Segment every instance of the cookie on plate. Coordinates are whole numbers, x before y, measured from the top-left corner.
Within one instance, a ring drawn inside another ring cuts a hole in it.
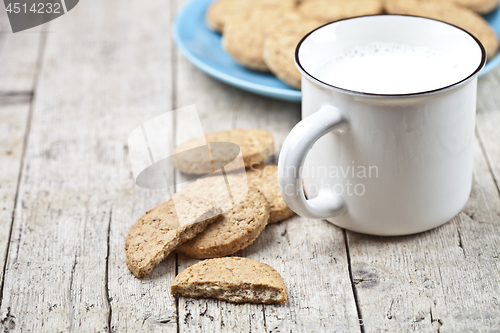
[[[391,14],[405,14],[425,17],[443,21],[457,26],[468,31],[476,37],[483,45],[486,51],[488,59],[492,59],[498,50],[499,44],[497,35],[484,18],[468,9],[462,8],[447,2],[437,2],[429,0],[387,0],[385,3],[386,11]]]
[[[440,2],[445,2],[452,3],[459,6],[472,10],[480,14],[486,14],[491,12],[498,7],[498,0],[434,0]]]
[[[211,4],[207,11],[206,16],[206,22],[209,28],[218,33],[222,33],[226,21],[232,17],[243,14],[248,13],[253,7],[252,1],[248,0],[218,0]]]
[[[211,4],[206,13],[206,22],[209,28],[219,33],[222,33],[225,25],[229,20],[244,18],[246,16],[256,8],[269,7],[275,7],[279,10],[281,8],[293,8],[296,4],[296,0],[218,0]]]
[[[287,301],[287,290],[282,278],[276,270],[268,265],[248,258],[232,257],[226,257],[202,261],[188,268],[175,277],[171,286],[171,294],[179,294],[186,297],[199,298],[214,298],[230,302],[243,303],[285,304]]]
[[[298,7],[301,14],[305,17],[318,20],[325,23],[347,18],[359,16],[379,14],[383,13],[383,0],[351,0],[347,1],[343,0],[304,0]]]
[[[221,211],[213,202],[203,199],[179,195],[174,195],[170,200],[154,208],[137,220],[131,228],[125,241],[126,263],[130,271],[137,277],[143,277],[150,273],[164,258],[181,243],[191,239],[205,229],[208,225],[216,220]]]
[[[225,171],[231,171],[241,167],[247,167],[255,163],[260,163],[270,156],[274,153],[274,140],[272,136],[269,132],[258,129],[236,129],[232,130],[209,134],[205,135],[205,139],[201,138],[195,138],[184,143],[174,149],[172,160],[174,167],[183,172],[189,174],[207,174],[224,166]],[[206,140],[211,148],[211,163],[207,163],[206,158],[203,158],[198,150],[193,148],[204,144]],[[232,163],[226,164],[238,153],[238,149],[242,150],[243,166],[238,163]],[[227,145],[210,145],[210,143],[221,143],[224,142],[232,143],[238,146],[235,152],[235,146]]]
[[[263,193],[259,190],[255,188],[249,188],[247,196],[239,203],[229,210],[221,214],[217,220],[206,228],[204,231],[191,240],[181,245],[175,250],[190,257],[200,259],[221,257],[232,254],[244,248],[253,243],[268,223],[269,217],[269,205]]]
[[[295,50],[298,43],[306,34],[323,24],[324,23],[313,19],[303,19],[298,23],[286,24],[273,31],[266,39],[264,45],[263,57],[266,64],[270,71],[281,80],[292,87],[299,90],[301,89],[301,74],[296,67],[294,58],[295,56]]]
[[[277,174],[277,166],[270,164],[258,164],[251,167],[247,171],[248,182],[249,186],[258,188],[265,195],[270,207],[270,215],[268,223],[272,223],[281,221],[295,214],[285,203],[281,195],[278,183]]]
[[[222,42],[223,48],[232,56],[235,61],[248,68],[259,71],[267,71],[269,70],[263,58],[264,44],[266,37],[270,35],[274,30],[289,21],[297,21],[301,18],[300,14],[291,9],[283,9],[279,10],[269,7],[262,7],[253,10],[248,16],[243,19],[230,20],[226,24],[223,31]]]
[[[458,5],[472,10],[480,14],[486,14],[491,12],[497,8],[498,6],[498,0],[448,0]]]

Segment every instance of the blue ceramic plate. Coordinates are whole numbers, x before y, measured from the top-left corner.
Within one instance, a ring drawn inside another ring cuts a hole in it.
[[[174,22],[173,33],[174,40],[182,54],[194,65],[211,76],[226,83],[251,92],[277,99],[299,102],[301,98],[301,92],[290,87],[269,73],[263,73],[247,69],[234,61],[222,48],[220,35],[210,30],[205,24],[205,13],[208,6],[215,0],[193,0],[181,9]],[[500,37],[500,9],[498,9],[484,17],[492,26]],[[500,64],[500,53],[488,63],[479,75],[484,75]]]

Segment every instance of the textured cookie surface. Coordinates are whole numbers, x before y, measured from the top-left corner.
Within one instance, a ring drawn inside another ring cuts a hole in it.
[[[294,58],[295,54],[295,50],[298,43],[306,34],[320,26],[322,22],[312,19],[307,19],[303,18],[299,23],[285,24],[272,32],[265,40],[263,57],[266,64],[270,71],[280,79],[292,87],[301,90],[301,75],[296,67]]]
[[[247,174],[249,186],[256,187],[265,195],[270,207],[270,215],[268,224],[281,221],[295,214],[285,203],[281,195],[278,183],[277,174],[277,166],[270,164],[260,164],[253,166],[247,170]]]
[[[299,9],[302,14],[306,17],[318,20],[324,23],[357,16],[380,14],[383,12],[383,0],[351,0],[347,1],[343,0],[306,0],[300,3]]]
[[[248,167],[254,163],[260,163],[273,154],[274,150],[274,140],[271,134],[267,131],[256,129],[236,129],[232,130],[204,135],[207,142],[227,142],[236,144],[241,150],[244,167]],[[172,160],[174,167],[185,173],[192,174],[206,174],[212,172],[212,165],[206,161],[206,159],[191,148],[206,142],[201,138],[195,138],[186,142],[175,148]],[[229,159],[235,154],[234,149],[222,147],[224,148],[212,149],[211,159],[214,166],[221,166],[226,165]],[[239,165],[238,163],[232,163],[225,167],[225,171],[231,171],[236,169]],[[187,151],[193,151],[196,153],[190,154],[182,154]]]
[[[210,5],[206,15],[206,22],[209,28],[217,32],[222,33],[225,23],[230,19],[248,12],[254,6],[250,0],[218,0]]]
[[[248,68],[260,71],[267,71],[269,70],[263,58],[264,44],[266,37],[270,34],[278,27],[290,20],[294,21],[300,18],[299,14],[290,9],[277,9],[269,7],[262,7],[253,10],[247,17],[228,21],[223,31],[222,44],[224,49],[232,56],[235,61]]]
[[[221,214],[217,220],[211,224],[201,233],[191,240],[180,245],[176,250],[190,257],[200,259],[221,257],[232,254],[252,244],[267,224],[269,219],[269,205],[265,197],[260,190],[253,188],[249,188],[248,193],[244,200],[237,204],[229,210]]]
[[[142,277],[148,274],[178,245],[192,238],[205,229],[208,225],[216,220],[221,211],[212,202],[202,199],[179,195],[175,195],[168,201],[154,208],[137,220],[131,228],[125,241],[126,263],[131,272],[137,277]]]
[[[202,261],[186,269],[175,278],[171,286],[171,293],[194,298],[214,298],[226,301],[238,303],[248,303],[283,304],[287,302],[287,290],[282,278],[276,270],[265,264],[251,259],[235,257],[228,257]]]
[[[455,4],[455,5],[469,9],[481,14],[486,14],[492,11],[498,7],[498,0],[433,0],[436,2],[445,2]],[[423,1],[429,1],[425,0]]]
[[[222,33],[225,25],[228,21],[234,20],[243,19],[254,10],[265,7],[271,7],[277,10],[284,8],[288,9],[295,7],[296,1],[294,0],[218,0],[211,4],[206,14],[206,21],[209,28],[217,32]]]
[[[470,9],[476,12],[481,14],[485,14],[489,13],[498,7],[498,0],[447,0],[445,1],[450,1],[456,4],[457,5]]]
[[[195,181],[190,183],[181,190],[179,193],[189,197],[198,197],[214,203],[222,212],[226,212],[236,204],[242,202],[247,197],[249,189],[248,187],[246,173],[244,172],[236,172],[224,175],[220,171],[209,176],[200,178]]]
[[[444,2],[427,1],[421,0],[387,0],[385,4],[386,11],[391,14],[405,14],[426,17],[446,22],[457,26],[471,33],[482,43],[486,51],[489,60],[497,53],[499,45],[498,37],[486,21],[479,15],[467,9],[458,7],[452,4]]]

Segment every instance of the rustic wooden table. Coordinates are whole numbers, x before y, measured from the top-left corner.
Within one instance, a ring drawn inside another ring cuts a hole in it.
[[[343,230],[324,221],[303,219],[297,216],[267,227],[255,243],[237,254],[267,263],[279,271],[290,290],[287,305],[236,305],[223,302],[172,297],[168,291],[175,274],[196,261],[173,253],[147,277],[137,280],[125,266],[124,239],[132,223],[147,210],[167,199],[165,191],[141,189],[134,184],[128,157],[127,136],[135,127],[159,114],[193,103],[197,106],[205,132],[241,127],[263,128],[273,133],[276,140],[276,157],[287,133],[300,118],[300,105],[255,96],[215,81],[192,66],[178,53],[171,40],[171,22],[180,5],[178,1],[151,1],[85,0],[66,15],[40,28],[12,35],[4,11],[1,16],[0,58],[0,327],[6,332],[112,331],[224,332],[322,332],[337,331],[352,332],[405,331],[432,332],[500,331],[500,68],[479,80],[474,182],[471,197],[465,209],[447,224],[425,233],[404,237],[371,237]],[[182,141],[187,133],[172,130],[172,146]],[[183,176],[171,170],[172,179]]]

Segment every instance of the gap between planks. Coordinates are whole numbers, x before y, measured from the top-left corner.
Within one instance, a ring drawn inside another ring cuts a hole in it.
[[[348,267],[349,273],[349,278],[351,283],[352,291],[355,303],[358,319],[360,330],[361,333],[365,333],[363,319],[361,309],[359,302],[356,286],[353,277],[351,260],[351,256],[350,254],[347,234],[347,230],[345,229],[344,228],[343,233],[344,241],[346,253]]]
[[[3,266],[0,288],[0,308],[1,310],[3,300],[5,277],[13,229],[15,213],[17,206],[21,180],[22,178],[26,155],[27,146],[29,141],[36,88],[38,82],[40,70],[43,62],[43,58],[46,40],[46,33],[42,31],[40,34],[40,43],[38,48],[35,71],[33,81],[32,91],[28,92],[20,92],[0,94],[0,105],[11,104],[29,103],[30,105],[27,118],[25,134],[22,146],[21,160],[19,168],[17,181],[14,199],[14,203],[11,216],[11,220],[8,233],[7,246]]]

